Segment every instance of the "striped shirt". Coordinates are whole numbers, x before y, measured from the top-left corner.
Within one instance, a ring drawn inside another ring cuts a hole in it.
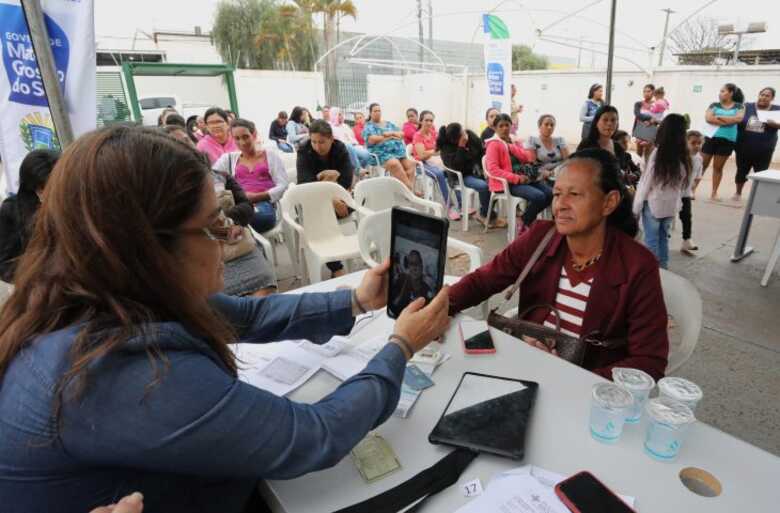
[[[558,289],[555,300],[555,306],[561,314],[560,324],[562,333],[571,336],[579,338],[581,336],[582,326],[595,273],[595,266],[592,266],[581,273],[577,273],[568,265],[564,265],[561,269],[561,274]],[[548,327],[555,328],[555,313],[551,311],[543,324]],[[571,274],[573,279],[568,278]]]

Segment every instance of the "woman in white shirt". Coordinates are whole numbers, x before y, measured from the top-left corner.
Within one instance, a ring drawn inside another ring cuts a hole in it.
[[[652,153],[642,174],[635,195],[633,208],[635,216],[641,214],[646,246],[655,254],[661,268],[667,268],[669,259],[668,239],[673,219],[681,209],[681,198],[691,179],[692,166],[686,140],[686,123],[684,118],[677,114],[670,114],[664,119],[659,128],[656,140],[656,150]]]
[[[552,171],[568,158],[570,153],[563,137],[553,137],[556,125],[556,118],[550,114],[543,114],[538,121],[539,136],[529,136],[524,144],[524,148],[533,154],[535,162],[542,165],[542,168]],[[551,179],[554,180],[554,175],[551,175]]]

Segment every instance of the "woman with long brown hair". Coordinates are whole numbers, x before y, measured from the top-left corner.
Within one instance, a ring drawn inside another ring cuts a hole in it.
[[[174,512],[213,511],[240,513],[261,478],[286,479],[336,464],[373,428],[382,423],[395,409],[407,359],[443,332],[447,322],[447,289],[425,308],[420,300],[401,313],[389,342],[363,370],[317,404],[299,404],[238,381],[236,358],[227,344],[305,338],[320,343],[350,331],[356,314],[386,305],[388,262],[367,272],[358,289],[321,294],[277,295],[266,298],[237,298],[216,294],[222,287],[221,242],[234,236],[218,207],[207,161],[195,149],[166,135],[140,128],[114,127],[85,135],[68,147],[50,175],[29,245],[17,269],[14,291],[0,312],[0,502],[4,513],[86,511],[139,490],[149,511]]]

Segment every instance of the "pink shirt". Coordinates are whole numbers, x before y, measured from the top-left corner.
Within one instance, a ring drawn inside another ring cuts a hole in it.
[[[207,155],[211,164],[214,164],[224,153],[228,153],[238,151],[238,149],[232,137],[229,136],[227,140],[224,144],[220,144],[210,134],[203,137],[197,144],[197,149]]]
[[[412,144],[413,139],[415,134],[418,130],[417,124],[408,121],[403,124],[402,130],[404,137],[404,144],[409,145],[407,144]]]
[[[436,150],[436,135],[433,129],[426,137],[422,132],[422,130],[415,132],[412,140],[413,148],[413,155],[416,159],[421,160],[421,158],[417,151],[417,144],[423,144],[425,150]]]
[[[253,193],[265,192],[276,186],[271,176],[269,166],[267,160],[255,164],[254,169],[250,170],[245,164],[240,163],[236,166],[235,175],[236,179],[245,191]]]

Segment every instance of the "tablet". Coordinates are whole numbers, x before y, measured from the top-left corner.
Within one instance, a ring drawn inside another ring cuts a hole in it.
[[[408,304],[421,297],[430,302],[442,288],[446,258],[448,230],[448,220],[404,208],[394,207],[391,213],[391,265],[389,282],[387,312],[389,317],[397,318]]]
[[[429,442],[436,444],[444,444],[502,456],[517,460],[524,458],[525,438],[538,388],[538,383],[534,382],[467,372],[462,377],[455,391],[438,422],[429,436]]]

